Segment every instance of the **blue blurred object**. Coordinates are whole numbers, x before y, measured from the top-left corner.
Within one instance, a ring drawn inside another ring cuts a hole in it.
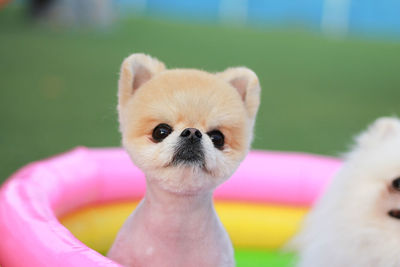
[[[166,17],[178,19],[211,22],[229,22],[236,24],[270,26],[298,26],[321,30],[326,33],[336,35],[359,34],[400,36],[400,0],[394,0],[193,0],[189,1],[185,0],[117,0],[118,4],[123,13],[129,13],[133,11],[147,15]]]
[[[264,23],[281,25],[284,24],[291,24],[293,25],[298,24],[311,26],[321,24],[322,8],[323,1],[319,0],[279,0],[271,0],[267,1],[263,0],[248,0],[248,22],[253,23]]]
[[[368,33],[379,34],[383,33],[399,35],[400,36],[400,0],[352,0],[350,5],[349,28],[354,31]]]

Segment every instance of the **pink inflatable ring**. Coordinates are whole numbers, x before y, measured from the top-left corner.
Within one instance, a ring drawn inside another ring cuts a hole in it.
[[[120,266],[86,246],[73,235],[59,222],[58,218],[73,211],[88,205],[141,198],[145,191],[145,179],[141,171],[133,165],[127,154],[120,148],[98,149],[78,148],[64,154],[30,164],[15,173],[0,189],[0,265],[4,267],[23,266],[55,266],[59,267],[70,266]],[[310,206],[318,196],[332,175],[340,165],[340,161],[332,158],[298,153],[252,151],[231,178],[215,191],[215,200],[231,200],[247,202],[274,203],[301,206]]]

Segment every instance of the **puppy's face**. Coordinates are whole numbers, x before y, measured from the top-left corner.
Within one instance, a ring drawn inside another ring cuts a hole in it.
[[[370,126],[368,130],[360,135],[357,139],[357,147],[349,154],[348,160],[345,165],[345,171],[350,186],[349,191],[362,210],[371,217],[383,224],[387,223],[386,226],[393,224],[400,229],[400,120],[393,118],[380,118]]]
[[[252,136],[252,130],[255,116],[259,102],[259,87],[257,78],[253,72],[244,68],[229,69],[221,74],[212,74],[196,70],[165,70],[163,64],[156,60],[145,55],[135,54],[125,60],[122,66],[119,88],[119,116],[123,142],[124,146],[137,166],[144,171],[148,180],[159,183],[166,190],[182,193],[189,193],[212,189],[230,176],[238,166],[248,151]]]

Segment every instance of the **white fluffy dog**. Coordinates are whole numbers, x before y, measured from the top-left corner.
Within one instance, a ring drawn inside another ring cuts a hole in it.
[[[291,243],[299,253],[298,267],[391,267],[400,266],[400,120],[395,118],[381,118],[376,121],[363,133],[357,137],[355,147],[346,157],[344,164],[332,181],[325,193],[307,217],[304,223],[303,228]]]

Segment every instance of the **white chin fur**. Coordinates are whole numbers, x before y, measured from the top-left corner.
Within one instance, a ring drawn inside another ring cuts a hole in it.
[[[203,191],[211,190],[216,186],[213,177],[210,177],[201,167],[195,166],[189,166],[181,165],[179,166],[171,166],[158,169],[149,170],[146,174],[146,177],[149,181],[156,182],[165,190],[177,193],[193,193]]]

